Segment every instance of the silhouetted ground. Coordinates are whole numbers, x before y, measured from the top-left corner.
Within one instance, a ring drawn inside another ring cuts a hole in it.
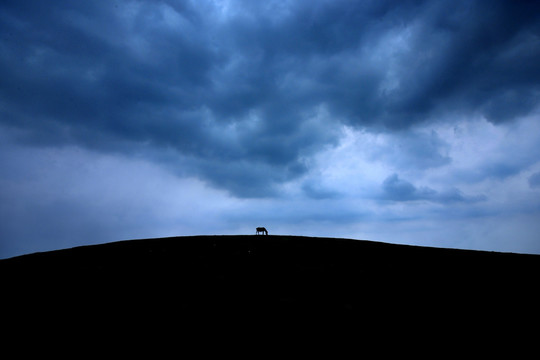
[[[374,331],[384,331],[399,324],[405,328],[421,323],[441,327],[447,326],[476,327],[496,326],[509,321],[515,326],[523,321],[535,321],[540,297],[537,288],[540,271],[540,256],[530,255],[418,247],[354,240],[271,235],[267,236],[196,236],[124,241],[21,256],[0,261],[0,275],[3,280],[3,294],[4,308],[30,315],[73,316],[80,323],[94,323],[116,319],[121,323],[166,322],[175,327],[193,321],[209,327],[218,319],[224,318],[259,323],[272,320],[310,318],[312,322],[327,319],[347,321]]]

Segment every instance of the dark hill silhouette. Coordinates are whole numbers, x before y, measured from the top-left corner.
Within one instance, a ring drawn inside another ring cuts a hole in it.
[[[217,316],[256,319],[309,317],[313,320],[322,318],[353,319],[366,326],[386,327],[397,322],[409,326],[425,320],[438,328],[475,319],[475,323],[492,324],[530,317],[539,302],[537,280],[540,273],[540,255],[531,255],[420,247],[356,240],[269,235],[265,236],[195,236],[123,241],[20,256],[0,261],[0,275],[3,280],[3,302],[33,314],[77,314],[89,321],[111,317],[138,323],[142,319],[165,319],[173,323],[184,323],[189,319],[213,319]]]

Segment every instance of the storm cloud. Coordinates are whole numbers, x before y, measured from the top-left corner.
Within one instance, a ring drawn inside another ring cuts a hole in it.
[[[518,182],[529,191],[537,191],[539,166],[537,137],[522,129],[537,130],[540,91],[540,4],[535,1],[247,1],[219,0],[183,1],[96,1],[88,2],[58,1],[45,4],[41,1],[3,1],[0,9],[0,130],[8,141],[2,149],[3,169],[11,168],[20,148],[58,150],[58,156],[73,156],[61,150],[82,151],[89,162],[109,156],[148,164],[148,168],[159,169],[179,180],[195,179],[203,188],[219,192],[223,202],[265,200],[289,203],[293,199],[311,199],[297,209],[300,213],[322,201],[332,209],[347,209],[328,216],[328,220],[376,217],[384,201],[403,204],[420,201],[440,205],[486,204],[486,215],[491,201],[501,195],[484,187],[493,179]],[[346,199],[373,202],[363,209],[337,203]],[[539,208],[527,202],[528,211]],[[515,141],[516,133],[527,139]],[[25,189],[18,194],[27,201]],[[43,166],[30,161],[28,166]]]
[[[405,180],[399,178],[398,174],[393,174],[384,180],[382,185],[383,193],[382,199],[396,201],[425,201],[442,203],[463,202],[475,202],[485,200],[485,196],[480,195],[474,196],[465,196],[460,190],[456,188],[449,189],[443,192],[439,192],[428,187],[417,187]]]

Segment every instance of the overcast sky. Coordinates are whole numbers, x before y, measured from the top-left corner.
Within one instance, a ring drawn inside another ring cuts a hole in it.
[[[0,3],[0,257],[125,239],[198,234],[255,234],[255,226],[266,226],[270,233],[341,237],[432,246],[533,253],[540,252],[540,1],[338,1],[254,1],[250,0],[136,1],[14,0]]]

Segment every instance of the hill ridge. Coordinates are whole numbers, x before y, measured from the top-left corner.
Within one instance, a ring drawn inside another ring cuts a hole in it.
[[[283,235],[279,234],[265,235],[254,235],[238,234],[219,235],[196,235],[174,236],[143,238],[125,239],[103,243],[79,245],[71,247],[41,251],[32,253],[22,254],[3,259],[0,259],[0,263],[13,261],[17,259],[25,259],[38,256],[58,254],[66,251],[68,252],[77,249],[81,250],[93,247],[100,247],[104,246],[125,244],[133,242],[145,242],[174,240],[175,241],[180,241],[184,239],[198,239],[202,240],[210,238],[255,238],[260,239],[264,236],[267,236],[272,239],[294,239],[333,241],[351,241],[377,244],[385,246],[420,249],[429,249],[437,251],[449,251],[458,253],[460,252],[464,253],[468,252],[478,254],[497,254],[514,255],[536,257],[540,258],[540,255],[524,253],[471,249],[445,247],[429,246],[409,244],[393,243],[374,240],[334,237],[305,236],[303,235]]]
[[[492,316],[482,308],[486,304],[499,307],[498,316],[534,311],[539,300],[536,288],[540,267],[540,256],[534,255],[400,245],[364,240],[277,235],[262,236],[248,235],[204,235],[127,240],[25,255],[0,261],[0,275],[4,280],[5,298],[16,304],[47,296],[53,308],[71,299],[85,308],[95,308],[104,313],[110,312],[111,306],[117,310],[128,304],[130,309],[145,309],[183,317],[193,314],[220,314],[224,313],[277,315],[312,314],[339,316],[396,316],[428,315],[435,307],[438,314],[449,321],[455,316],[460,318],[474,310],[474,316]],[[439,313],[443,307],[448,313]]]

